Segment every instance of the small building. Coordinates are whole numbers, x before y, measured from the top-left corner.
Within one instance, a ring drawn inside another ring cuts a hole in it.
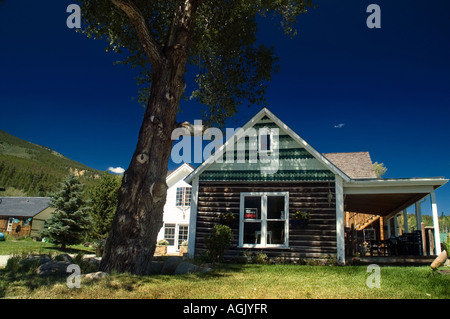
[[[271,257],[294,259],[334,257],[343,265],[351,253],[350,244],[346,235],[346,223],[350,218],[350,212],[357,214],[375,215],[384,222],[381,229],[387,229],[394,218],[408,207],[417,203],[430,195],[434,220],[434,237],[436,245],[433,255],[440,255],[440,247],[435,190],[449,181],[441,177],[389,179],[377,178],[368,152],[345,153],[320,153],[265,107],[263,108],[217,150],[190,174],[184,180],[192,186],[192,196],[188,252],[190,257],[202,256],[207,249],[207,238],[215,224],[227,223],[232,230],[234,238],[231,246],[225,254],[229,258],[241,256],[246,252],[264,253]],[[386,230],[386,238],[390,237],[390,232]]]
[[[43,228],[45,220],[51,217],[54,210],[54,208],[50,207],[51,199],[48,197],[0,197],[0,232],[16,237],[22,237],[29,236],[35,238],[40,238],[40,232]]]
[[[158,241],[163,239],[168,241],[167,254],[176,254],[180,253],[180,247],[188,241],[191,198],[191,185],[190,185],[184,181],[185,177],[191,173],[194,169],[190,164],[183,164],[176,169],[167,173],[166,182],[168,186],[166,201],[164,208],[163,219],[163,226],[160,231],[157,238]]]

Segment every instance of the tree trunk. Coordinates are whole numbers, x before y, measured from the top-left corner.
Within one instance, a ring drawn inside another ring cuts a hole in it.
[[[192,37],[193,15],[198,2],[186,1],[175,8],[169,39],[165,46],[160,46],[153,38],[144,18],[139,9],[131,0],[111,0],[114,4],[123,10],[133,24],[140,42],[147,56],[153,71],[150,97],[139,134],[137,146],[129,167],[125,173],[118,197],[118,206],[108,238],[106,242],[104,255],[101,262],[100,269],[106,271],[130,272],[134,274],[143,275],[149,274],[151,270],[151,263],[156,246],[157,235],[163,224],[163,208],[165,204],[167,187],[166,182],[166,177],[172,146],[171,135],[176,126],[176,121],[180,100],[185,88],[184,76],[186,69],[190,41]]]
[[[176,125],[176,119],[180,98],[184,88],[184,81],[178,72],[172,72],[168,65],[163,74],[154,74],[149,101],[140,131],[137,146],[129,167],[124,175],[118,198],[118,205],[110,233],[105,245],[105,252],[101,262],[100,269],[106,271],[130,272],[134,274],[143,275],[149,274],[151,269],[151,263],[156,246],[157,235],[163,224],[163,208],[165,204],[167,187],[166,182],[166,177],[172,146],[171,134]]]

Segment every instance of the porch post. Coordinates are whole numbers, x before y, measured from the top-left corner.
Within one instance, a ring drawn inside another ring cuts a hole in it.
[[[197,215],[198,199],[198,191],[199,181],[198,177],[193,179],[192,184],[191,197],[190,216],[188,238],[188,254],[189,258],[194,258],[195,254],[195,250],[196,228]]]
[[[339,176],[335,174],[335,186],[336,208],[336,227],[337,235],[336,233],[337,239],[336,237],[337,243],[337,262],[340,264],[345,264],[345,239],[344,216],[344,202],[343,183],[343,179]]]
[[[395,237],[398,237],[399,235],[399,233],[398,229],[399,231],[398,220],[398,216],[396,213],[393,217],[394,221],[394,231]]]
[[[441,253],[440,234],[439,226],[438,213],[437,207],[435,194],[434,189],[430,194],[432,208],[433,222],[434,231],[435,247],[436,255],[438,255]]]
[[[408,222],[407,213],[407,209],[404,209],[403,212],[404,227],[405,231],[403,232],[408,233],[409,231]]]
[[[389,239],[391,236],[391,219],[388,219],[386,223],[387,225],[387,238],[385,239]]]
[[[421,212],[421,201],[417,201],[415,204],[415,212],[417,223],[417,229],[420,230],[421,230],[422,217]]]

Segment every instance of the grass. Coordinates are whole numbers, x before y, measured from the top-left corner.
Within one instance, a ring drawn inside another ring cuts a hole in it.
[[[283,265],[248,265],[225,264],[210,272],[175,276],[160,275],[146,276],[136,276],[128,274],[114,274],[97,281],[81,281],[81,288],[67,288],[66,278],[40,278],[30,271],[23,273],[12,272],[5,269],[0,270],[0,296],[4,298],[44,298],[107,299],[127,298],[140,299],[144,298],[157,299],[294,299],[417,299],[450,299],[450,276],[432,272],[429,267],[381,267],[381,288],[370,288],[365,284],[370,274],[365,266],[349,266],[343,267],[333,266]]]
[[[0,241],[0,255],[20,255],[28,253],[79,253],[77,252],[86,253],[92,253],[96,251],[92,248],[86,247],[82,245],[75,245],[67,246],[67,250],[61,250],[58,246],[48,243],[36,241],[30,238],[14,239],[9,237],[4,241]]]

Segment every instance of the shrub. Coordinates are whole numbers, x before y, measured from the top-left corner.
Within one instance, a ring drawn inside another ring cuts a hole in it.
[[[231,244],[233,238],[231,228],[225,225],[215,225],[211,233],[208,238],[208,256],[211,262],[222,262],[224,254]]]

